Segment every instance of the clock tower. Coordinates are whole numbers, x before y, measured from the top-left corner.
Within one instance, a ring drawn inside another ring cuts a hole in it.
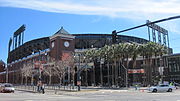
[[[52,36],[50,38],[50,56],[56,60],[65,60],[70,57],[71,57],[74,52],[75,46],[75,36],[74,36],[70,34],[65,30],[64,30],[62,26],[61,29]]]

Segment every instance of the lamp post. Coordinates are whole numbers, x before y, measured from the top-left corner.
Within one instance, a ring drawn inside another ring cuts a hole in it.
[[[41,81],[42,78],[41,73],[41,69],[40,66],[41,65],[40,61],[41,63],[40,58],[40,49],[39,51],[39,80]]]
[[[102,64],[104,64],[104,59],[100,59],[100,74],[101,86],[103,86],[103,75]]]
[[[78,54],[79,58],[79,65],[77,69],[77,81],[78,87],[78,91],[80,91],[81,80],[80,77],[80,61],[81,63],[80,56],[82,55]]]
[[[34,57],[33,56],[34,55],[34,49],[32,53],[32,67],[33,67],[33,69],[35,69],[35,66],[34,66]],[[32,74],[32,78],[31,78],[31,85],[34,85],[34,75]],[[32,72],[32,73],[34,73]]]
[[[8,65],[6,68],[6,83],[8,83]],[[4,64],[3,65],[4,67]]]
[[[74,59],[77,55],[78,57],[78,61],[77,74],[76,76],[77,80],[78,91],[80,91],[81,80],[80,73],[80,66],[81,62],[80,64],[81,61],[80,57],[81,59],[81,55],[79,54],[76,55],[75,53]]]

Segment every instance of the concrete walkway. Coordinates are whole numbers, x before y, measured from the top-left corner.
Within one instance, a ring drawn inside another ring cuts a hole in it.
[[[72,90],[65,90],[61,88],[62,89],[58,89],[56,88],[52,89],[45,87],[48,89],[45,89],[45,93],[47,94],[51,94],[66,95],[79,95],[92,93],[99,92],[112,92],[110,93],[115,92],[147,92],[148,87],[147,89],[147,87],[141,87],[136,90],[134,87],[131,87],[127,89],[128,88],[113,88],[97,87],[91,87],[93,86],[83,87],[82,85],[81,90],[82,91]],[[16,90],[29,92],[34,93],[38,93],[37,91],[37,87],[35,86],[16,86],[16,88],[15,86]]]

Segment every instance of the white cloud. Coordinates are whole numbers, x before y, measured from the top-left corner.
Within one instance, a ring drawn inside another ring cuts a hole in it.
[[[73,0],[25,0],[27,1],[21,0],[0,0],[0,6],[13,7],[25,8],[43,11],[61,13],[79,14],[86,15],[100,15],[112,17],[116,17],[136,19],[141,19],[145,17],[149,17],[154,18],[170,15],[180,14],[180,5],[179,7],[180,1],[178,0],[162,0],[158,1],[154,0],[125,0],[127,1],[121,0]]]
[[[178,0],[24,0],[0,0],[0,6],[7,7],[13,7],[24,8],[42,11],[48,12],[65,13],[71,14],[88,15],[96,15],[107,16],[111,18],[126,18],[131,20],[135,22],[138,21],[143,21],[143,22],[148,19],[152,20],[151,21],[167,17],[167,16],[171,16],[180,14],[180,5],[179,7],[180,1]],[[179,24],[169,24],[168,27],[172,32],[179,33],[180,31],[176,29],[178,29]],[[97,22],[99,19],[93,21]]]

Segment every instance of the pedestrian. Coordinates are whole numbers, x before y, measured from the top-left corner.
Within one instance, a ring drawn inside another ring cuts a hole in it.
[[[173,86],[173,82],[172,83],[171,81],[170,86]]]
[[[136,83],[135,88],[136,91],[138,87],[138,86]]]
[[[37,90],[40,94],[41,86],[40,88],[41,84],[41,81],[38,81],[37,84]]]
[[[41,90],[44,95],[45,92],[45,87],[44,83],[41,83]]]

